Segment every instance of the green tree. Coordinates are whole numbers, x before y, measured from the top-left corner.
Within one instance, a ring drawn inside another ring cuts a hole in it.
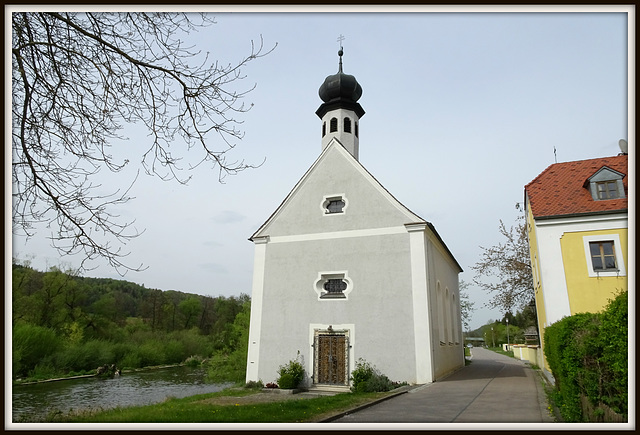
[[[202,312],[202,304],[199,298],[193,296],[185,299],[180,302],[178,306],[179,310],[181,311],[185,318],[185,322],[184,329],[188,329],[190,324],[191,320],[196,318],[198,314]]]
[[[224,382],[228,381],[241,383],[245,380],[247,363],[250,319],[250,302],[245,302],[242,307],[242,310],[237,314],[233,323],[230,328],[229,339],[226,345],[221,349],[214,353],[209,363],[208,374],[210,379],[214,382]]]
[[[220,179],[253,166],[242,161],[227,160],[227,153],[244,134],[236,127],[242,122],[235,117],[251,109],[242,100],[256,85],[239,90],[235,82],[246,78],[240,70],[250,62],[272,52],[252,43],[249,54],[233,65],[219,62],[185,44],[180,38],[215,23],[206,14],[70,12],[12,12],[12,136],[13,230],[31,236],[35,230],[34,223],[46,223],[52,232],[52,244],[62,254],[82,253],[86,260],[101,258],[117,269],[139,269],[143,266],[125,265],[122,245],[139,234],[130,221],[121,221],[112,209],[130,200],[127,188],[105,194],[104,186],[94,181],[94,175],[101,170],[119,172],[133,160],[140,159],[144,172],[186,184],[188,177],[180,176],[182,154],[197,150],[196,165],[207,164],[218,169]],[[129,156],[121,160],[108,151],[114,140],[126,140],[121,131],[124,125],[142,124],[149,132],[143,156]]]

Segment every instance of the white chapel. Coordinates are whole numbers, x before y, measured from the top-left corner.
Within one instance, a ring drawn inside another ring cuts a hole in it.
[[[250,326],[246,381],[274,382],[278,377],[278,368],[300,355],[305,365],[307,388],[348,389],[351,372],[360,357],[374,365],[393,381],[421,384],[433,382],[464,365],[458,277],[461,268],[431,223],[416,215],[385,189],[359,161],[360,120],[366,113],[358,102],[363,90],[354,76],[343,73],[341,48],[338,73],[327,77],[318,92],[323,103],[316,112],[322,122],[321,154],[276,210],[250,238],[255,245]]]

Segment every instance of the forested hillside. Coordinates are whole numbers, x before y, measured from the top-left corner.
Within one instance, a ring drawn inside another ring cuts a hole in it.
[[[220,349],[227,351],[232,345],[232,325],[236,316],[250,304],[250,297],[244,294],[238,297],[210,297],[174,291],[160,291],[122,280],[80,277],[54,268],[44,273],[23,265],[13,264],[12,275],[13,377],[38,379],[73,374],[90,373],[103,364],[115,364],[120,368],[135,368],[155,365],[180,363],[192,356],[207,358]]]

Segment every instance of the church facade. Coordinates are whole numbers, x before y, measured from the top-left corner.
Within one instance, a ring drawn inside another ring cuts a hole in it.
[[[246,381],[274,382],[279,367],[300,355],[306,370],[305,387],[348,389],[351,372],[360,358],[374,365],[392,380],[420,384],[432,382],[464,365],[458,277],[461,268],[432,225],[404,206],[369,173],[359,161],[359,124],[364,112],[358,101],[363,91],[354,77],[342,72],[342,49],[338,73],[327,77],[318,92],[323,102],[316,113],[322,121],[321,154],[275,211],[250,239],[255,244],[250,327]]]

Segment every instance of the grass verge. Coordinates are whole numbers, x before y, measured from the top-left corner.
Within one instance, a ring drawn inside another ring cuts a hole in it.
[[[281,400],[262,403],[254,403],[226,405],[215,404],[215,399],[226,396],[238,398],[259,393],[257,390],[229,389],[222,392],[200,395],[179,399],[172,398],[160,403],[152,405],[63,414],[57,413],[49,416],[47,421],[54,422],[81,423],[160,423],[164,422],[195,423],[278,423],[317,422],[336,414],[377,400],[394,393],[344,393],[330,396],[306,399],[285,398]]]

